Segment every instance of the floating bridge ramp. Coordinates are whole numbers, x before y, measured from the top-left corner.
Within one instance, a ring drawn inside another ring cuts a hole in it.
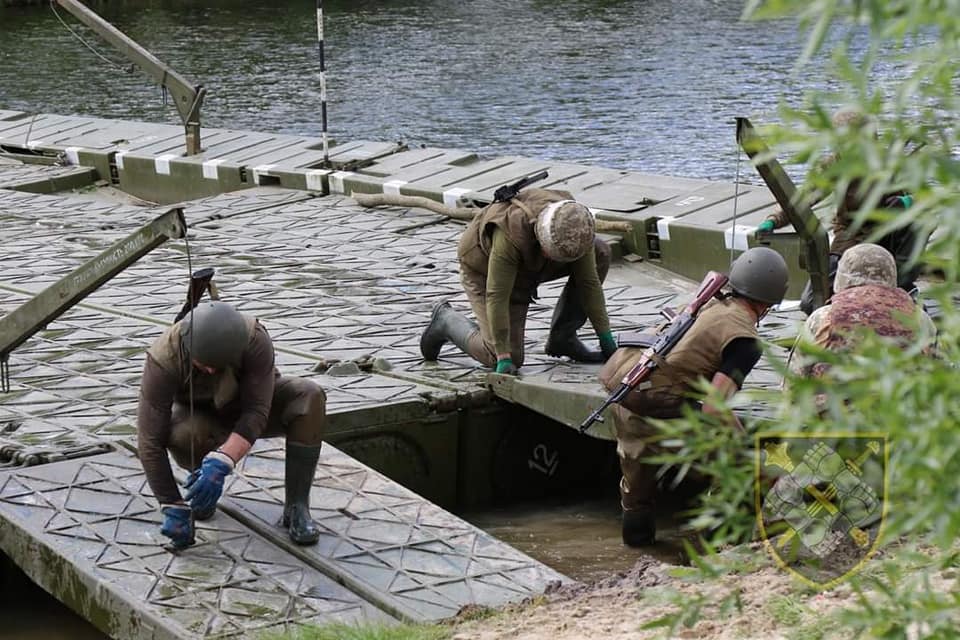
[[[95,177],[142,196],[181,204],[188,224],[191,267],[214,266],[222,298],[259,317],[275,340],[278,366],[285,374],[313,377],[328,393],[327,445],[314,480],[313,513],[324,532],[317,546],[295,547],[277,525],[283,500],[283,450],[278,441],[262,440],[229,481],[218,515],[199,527],[197,546],[175,556],[160,549],[159,515],[137,461],[134,420],[143,353],[181,306],[189,270],[185,242],[170,241],[145,256],[17,348],[10,357],[11,388],[0,405],[0,546],[32,579],[115,638],[248,637],[305,623],[362,620],[441,621],[468,605],[496,606],[538,594],[565,577],[488,535],[447,510],[493,502],[514,488],[545,482],[529,466],[531,451],[546,444],[562,454],[568,471],[610,455],[602,428],[590,438],[537,421],[539,415],[570,425],[602,397],[594,368],[544,356],[542,347],[562,282],[546,283],[529,313],[524,377],[499,381],[449,346],[435,364],[422,362],[417,341],[435,303],[446,300],[464,311],[469,308],[457,277],[456,242],[464,226],[434,214],[400,207],[364,210],[347,195],[355,191],[426,195],[442,202],[489,198],[494,187],[548,167],[552,186],[574,190],[604,217],[631,220],[636,232],[615,241],[619,253],[643,262],[619,261],[604,286],[615,331],[634,330],[656,323],[663,307],[683,301],[694,285],[671,260],[682,260],[683,207],[728,201],[729,185],[514,158],[487,160],[452,150],[401,150],[374,142],[343,145],[340,169],[318,169],[312,140],[217,131],[204,137],[212,153],[197,158],[167,157],[183,135],[179,127],[38,115],[26,143],[27,116],[0,110],[0,146],[9,157],[0,167],[0,252],[5,268],[0,284],[0,312],[7,313],[157,214],[159,210],[37,188],[54,175]],[[728,259],[721,216],[696,237],[711,248],[703,260]],[[768,318],[767,331],[788,332],[796,321],[790,314]],[[761,387],[776,384],[773,369],[766,363],[755,378]],[[660,222],[669,204],[674,222]]]

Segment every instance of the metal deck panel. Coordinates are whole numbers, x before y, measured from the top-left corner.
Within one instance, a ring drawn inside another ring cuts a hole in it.
[[[5,524],[0,530],[0,545],[33,579],[114,637],[144,637],[178,639],[215,637],[254,638],[267,631],[288,631],[300,624],[373,620],[389,621],[389,615],[222,512],[207,522],[197,524],[197,545],[175,555],[160,548],[165,539],[159,534],[160,518],[137,459],[125,451],[90,458],[0,472],[0,512]]]
[[[381,177],[391,177],[395,174],[401,174],[406,171],[413,170],[425,165],[454,165],[467,163],[478,159],[475,153],[463,151],[428,147],[404,151],[379,160],[370,166],[364,168],[364,172]]]
[[[93,183],[96,178],[96,173],[95,169],[70,166],[42,165],[14,163],[7,163],[0,157],[0,189],[7,189],[27,191],[38,193],[47,193],[63,189],[75,188]]]

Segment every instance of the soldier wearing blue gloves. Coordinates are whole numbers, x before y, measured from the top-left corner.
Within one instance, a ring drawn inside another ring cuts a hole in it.
[[[170,549],[183,549],[194,543],[194,521],[212,517],[228,476],[259,437],[286,436],[284,525],[295,544],[313,544],[319,537],[319,530],[310,515],[309,495],[320,451],[325,419],[325,393],[311,380],[281,376],[275,368],[272,341],[263,326],[254,318],[242,314],[225,302],[203,302],[187,317],[168,328],[148,350],[141,383],[137,420],[139,456],[149,484],[160,505],[164,518],[160,533],[171,539]],[[182,468],[191,470],[185,496],[181,496],[169,463],[168,451]]]

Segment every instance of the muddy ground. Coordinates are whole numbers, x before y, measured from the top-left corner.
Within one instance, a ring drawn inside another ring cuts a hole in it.
[[[490,640],[506,638],[517,640],[578,640],[662,638],[701,638],[713,640],[845,638],[852,637],[852,633],[831,619],[829,614],[855,605],[858,597],[848,582],[824,591],[815,589],[774,563],[761,543],[755,543],[724,554],[730,572],[713,580],[703,581],[695,578],[693,569],[664,563],[651,557],[643,557],[629,570],[591,583],[560,586],[537,599],[497,611],[464,610],[453,624],[455,640]],[[728,595],[726,611],[715,604],[705,605],[696,616],[677,624],[671,634],[668,627],[643,628],[677,611],[677,596],[690,605],[702,597],[717,604]],[[934,586],[938,591],[956,593],[958,586],[954,570],[933,575]],[[925,636],[914,628],[906,637]]]

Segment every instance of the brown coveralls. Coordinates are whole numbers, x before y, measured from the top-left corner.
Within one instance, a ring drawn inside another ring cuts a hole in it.
[[[211,374],[204,373],[192,366],[189,356],[181,342],[179,322],[166,329],[148,350],[141,383],[137,418],[139,455],[150,487],[161,505],[182,500],[167,457],[168,448],[179,466],[189,470],[198,468],[204,455],[219,447],[233,431],[251,443],[260,437],[287,436],[291,441],[306,445],[321,445],[325,418],[325,395],[322,389],[310,380],[294,377],[281,377],[275,367],[272,342],[266,330],[254,318],[246,316],[250,331],[250,340],[243,353],[239,370],[230,368]],[[193,415],[190,409],[192,373]]]
[[[721,366],[723,350],[736,338],[758,338],[755,322],[747,309],[733,298],[712,301],[703,309],[693,325],[666,357],[665,363],[656,369],[644,387],[630,392],[622,404],[612,406],[614,426],[622,475],[620,488],[622,509],[626,511],[653,508],[656,492],[656,466],[643,462],[644,454],[655,454],[659,451],[656,442],[657,430],[646,418],[662,419],[677,418],[683,416],[683,406],[696,403],[690,396],[695,382],[701,378],[710,381]],[[644,348],[620,348],[600,371],[600,381],[608,391],[613,391],[645,352]]]
[[[472,336],[468,346],[468,354],[486,366],[496,366],[498,348],[503,349],[508,345],[499,344],[497,327],[491,326],[488,304],[488,272],[495,228],[502,230],[510,244],[519,253],[521,262],[509,299],[509,348],[513,363],[518,367],[523,364],[525,323],[530,303],[537,298],[537,287],[541,283],[577,274],[587,261],[595,264],[594,274],[586,273],[582,282],[574,277],[577,294],[597,334],[610,330],[601,284],[607,274],[611,259],[609,247],[597,238],[594,243],[594,252],[572,263],[558,263],[545,257],[537,240],[534,229],[539,212],[551,202],[574,199],[568,191],[527,188],[511,201],[489,205],[469,223],[460,240],[458,247],[461,281],[479,326],[479,333]]]

